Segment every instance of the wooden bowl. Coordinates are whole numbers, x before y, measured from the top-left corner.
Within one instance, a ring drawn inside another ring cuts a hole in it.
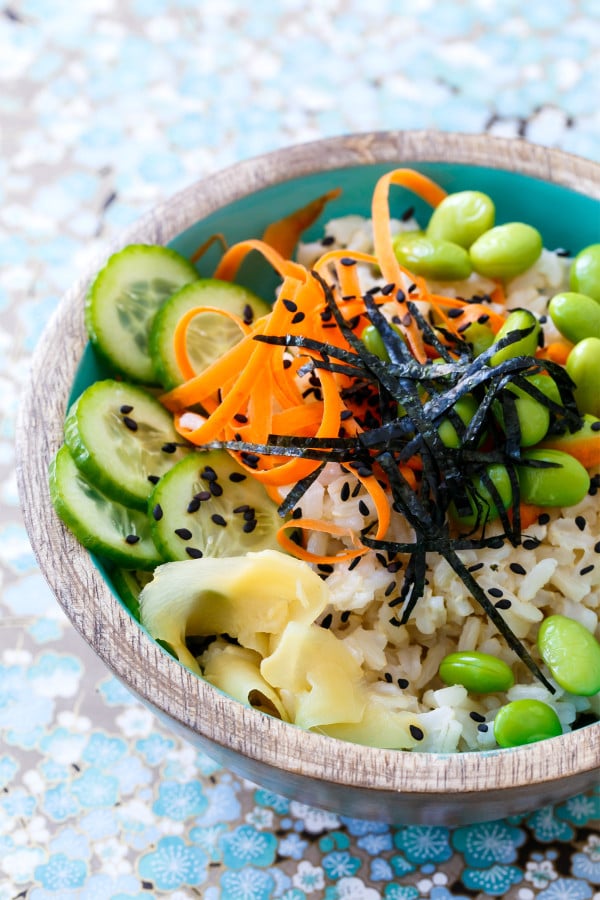
[[[23,399],[18,432],[18,478],[26,524],[42,570],[72,623],[114,674],[157,714],[167,729],[177,732],[227,767],[273,791],[347,815],[399,823],[457,824],[493,819],[561,801],[598,783],[600,762],[600,724],[591,725],[557,738],[513,749],[445,755],[384,750],[351,744],[307,732],[240,705],[185,669],[153,642],[131,617],[112,590],[101,567],[58,520],[48,497],[47,464],[63,440],[63,422],[68,401],[98,376],[83,323],[83,297],[96,266],[65,295],[43,336],[34,358],[30,382]],[[497,202],[498,221],[522,219],[540,228],[546,246],[576,250],[597,240],[600,165],[517,140],[423,132],[383,132],[340,137],[297,146],[244,162],[189,187],[141,219],[111,250],[132,242],[167,243],[188,254],[215,232],[223,232],[230,241],[261,234],[265,226],[334,186],[341,186],[344,194],[325,211],[328,217],[354,212],[367,213],[375,178],[399,163],[414,165],[452,191],[470,187],[491,193]]]

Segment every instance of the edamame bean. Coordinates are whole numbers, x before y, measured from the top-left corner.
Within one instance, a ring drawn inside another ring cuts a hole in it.
[[[477,322],[473,322],[462,334],[462,338],[472,346],[474,358],[478,356],[494,344],[495,338],[493,331],[488,327]]]
[[[548,310],[553,322],[562,335],[575,344],[589,337],[600,338],[600,303],[586,295],[574,292],[564,292],[554,296],[550,302]]]
[[[469,394],[465,394],[454,404],[453,409],[466,427],[475,414],[478,408],[477,402],[473,396]],[[440,424],[438,431],[440,438],[446,447],[455,448],[459,448],[462,444],[462,439],[450,419],[446,418]]]
[[[588,337],[577,343],[570,353],[566,365],[567,372],[575,383],[576,387],[574,393],[579,410],[583,413],[587,413],[600,418],[600,338],[594,337]]]
[[[439,668],[439,674],[442,681],[448,685],[460,684],[470,691],[476,693],[487,693],[508,690],[514,683],[513,672],[507,663],[500,659],[488,654],[477,651],[458,651],[450,654],[443,659]]]
[[[536,262],[542,251],[542,239],[540,233],[533,227],[518,221],[494,227],[480,236],[472,245],[469,252],[474,269],[482,275],[491,278],[508,280],[524,272]]]
[[[545,619],[539,629],[537,641],[540,654],[558,684],[565,690],[573,694],[583,696],[591,696],[600,691],[600,643],[588,629],[576,620],[559,614],[555,614]]]
[[[513,701],[500,708],[494,720],[494,735],[499,746],[503,748],[515,747],[558,736],[562,734],[562,726],[554,709],[544,702],[534,699],[522,699]]]
[[[434,239],[430,237],[413,236],[409,233],[400,233],[394,239],[394,252],[399,262],[415,274],[441,281],[453,281],[468,278],[472,271],[472,266],[467,252],[463,247],[449,241]]]
[[[534,314],[527,310],[519,309],[510,313],[505,322],[496,335],[496,343],[515,331],[530,329],[529,334],[496,352],[490,359],[490,365],[495,366],[509,359],[519,356],[534,356],[537,349],[540,327],[539,322]]]
[[[490,197],[480,192],[468,190],[450,194],[434,209],[427,227],[427,235],[432,238],[450,241],[468,249],[479,236],[493,227],[495,219],[495,209],[494,204]]]
[[[586,495],[590,486],[590,477],[583,465],[574,457],[559,450],[545,449],[526,450],[522,455],[523,461],[545,462],[556,464],[555,467],[533,467],[521,465],[517,466],[517,471],[522,501],[539,506],[568,507],[579,503]]]
[[[472,484],[477,496],[477,500],[480,506],[479,515],[479,526],[495,519],[499,516],[498,507],[487,486],[483,475],[480,475],[472,480]],[[509,475],[505,466],[495,463],[486,468],[485,473],[495,487],[501,501],[503,509],[508,509],[512,502],[512,488]],[[472,511],[470,515],[459,515],[454,504],[451,504],[450,509],[455,518],[462,524],[471,527],[476,525],[478,518],[478,507],[474,497],[469,497],[469,501]]]
[[[570,284],[571,290],[592,297],[595,301],[600,301],[600,242],[584,248],[574,259],[570,269]]]
[[[550,414],[547,408],[518,387],[511,385],[505,389],[515,396],[515,411],[518,419],[520,432],[520,446],[532,446],[540,442],[546,436],[550,423]],[[503,408],[500,402],[494,402],[492,407],[495,417],[505,431],[505,425]]]

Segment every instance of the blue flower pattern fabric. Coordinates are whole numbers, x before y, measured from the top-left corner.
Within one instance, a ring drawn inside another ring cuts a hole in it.
[[[161,198],[235,161],[292,143],[345,132],[392,128],[428,128],[519,137],[600,160],[597,0],[557,0],[525,4],[516,0],[416,0],[409,9],[399,0],[286,0],[270,5],[186,0],[92,0],[78,4],[52,0],[16,0],[0,9],[1,126],[4,142],[0,174],[0,900],[193,900],[452,900],[504,896],[512,900],[600,900],[600,788],[557,805],[500,821],[451,829],[440,826],[394,826],[340,816],[287,799],[241,780],[167,731],[101,665],[73,632],[40,574],[18,510],[13,447],[19,395],[30,356],[58,299],[90,259],[105,251],[110,239]]]

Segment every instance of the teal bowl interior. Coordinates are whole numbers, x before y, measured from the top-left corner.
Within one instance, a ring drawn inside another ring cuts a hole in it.
[[[188,258],[214,234],[222,234],[229,245],[244,239],[260,237],[269,224],[304,206],[307,202],[337,187],[342,189],[340,196],[329,202],[320,218],[303,236],[304,240],[318,239],[323,233],[323,226],[330,219],[350,214],[370,215],[371,196],[377,179],[395,166],[389,164],[374,164],[317,172],[264,188],[221,208],[176,236],[168,245]],[[600,216],[598,201],[569,189],[518,173],[479,166],[440,162],[420,163],[404,162],[405,166],[414,168],[441,184],[449,192],[472,189],[487,193],[495,202],[497,224],[513,221],[524,221],[540,230],[547,249],[561,249],[573,255],[582,248],[598,240]],[[273,298],[278,278],[257,254],[252,254],[240,270],[238,280],[268,301]],[[77,371],[70,397],[71,403],[90,383],[111,375],[88,344]],[[412,206],[420,225],[426,225],[431,211],[426,203],[406,189],[393,186],[390,193],[391,216],[400,217]],[[214,245],[200,260],[197,267],[202,276],[211,276],[219,258],[220,252]],[[112,585],[110,570],[96,557],[94,562],[107,582]]]

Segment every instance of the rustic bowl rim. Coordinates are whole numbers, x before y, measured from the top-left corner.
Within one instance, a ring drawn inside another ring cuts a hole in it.
[[[117,600],[85,550],[55,516],[47,487],[47,464],[62,442],[62,428],[67,400],[87,339],[83,321],[83,299],[87,285],[102,261],[95,259],[59,303],[34,353],[29,381],[22,398],[17,426],[17,479],[26,526],[42,571],[71,622],[111,671],[159,714],[222,747],[276,769],[352,788],[437,795],[446,792],[495,791],[555,781],[558,772],[565,779],[600,767],[600,722],[554,739],[512,749],[446,754],[385,750],[337,741],[322,735],[307,732],[247,708],[213,688],[175,661],[148,637]],[[200,219],[257,190],[321,171],[381,163],[442,162],[482,166],[524,174],[600,200],[600,165],[577,156],[514,139],[456,133],[384,131],[335,137],[292,146],[235,164],[182,190],[143,216],[107,247],[101,258],[131,242],[166,243]]]

